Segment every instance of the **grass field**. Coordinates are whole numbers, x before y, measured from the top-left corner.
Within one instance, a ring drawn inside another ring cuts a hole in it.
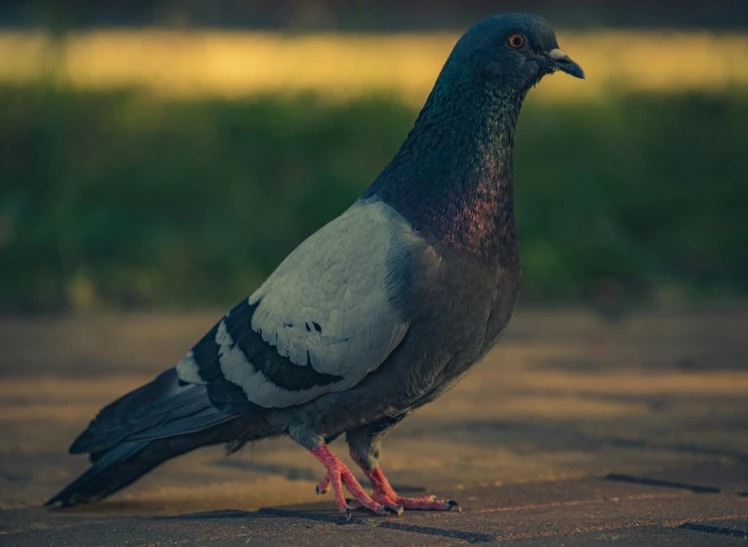
[[[0,50],[15,52],[0,61],[0,311],[135,306],[229,305],[256,286],[296,243],[344,209],[377,174],[400,145],[456,36],[447,35],[343,36],[290,36],[142,31],[72,34],[57,48],[48,47],[41,35],[1,33]],[[710,297],[748,296],[748,187],[744,159],[748,145],[748,37],[703,34],[609,33],[561,35],[560,44],[588,71],[586,82],[558,75],[541,83],[523,110],[516,142],[515,183],[526,301],[594,300],[605,294],[678,302]]]

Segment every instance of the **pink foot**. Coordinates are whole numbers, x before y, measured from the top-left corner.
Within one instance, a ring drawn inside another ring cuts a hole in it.
[[[356,509],[365,507],[371,509],[371,505],[363,502],[367,499],[392,513],[400,515],[404,509],[413,510],[429,510],[448,511],[454,509],[461,513],[461,509],[456,501],[436,499],[433,495],[411,498],[399,496],[394,490],[379,467],[368,469],[351,446],[351,456],[366,474],[374,489],[371,498],[362,492],[364,499],[351,490],[357,498],[346,506],[350,509]],[[326,494],[331,483],[329,471],[324,479],[317,485],[316,490],[318,494]],[[351,476],[356,485],[361,488],[358,482]],[[351,473],[346,467],[346,473]],[[322,461],[320,455],[316,457]]]
[[[380,503],[369,497],[344,463],[333,454],[326,445],[322,444],[317,448],[310,450],[325,467],[327,471],[326,476],[317,487],[317,492],[321,494],[326,492],[331,484],[332,486],[337,506],[343,516],[348,521],[351,517],[351,508],[364,507],[379,515],[402,514],[402,509],[388,503]],[[355,499],[350,507],[346,501],[343,490],[344,484]]]
[[[374,488],[372,498],[378,502],[384,504],[390,504],[399,505],[408,510],[430,510],[447,511],[455,508],[458,512],[462,512],[456,501],[437,499],[432,495],[411,498],[400,496],[396,493],[379,467],[368,470],[364,469]]]

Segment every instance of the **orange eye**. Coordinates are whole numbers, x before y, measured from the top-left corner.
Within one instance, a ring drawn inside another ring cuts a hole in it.
[[[524,46],[525,42],[525,36],[520,33],[514,33],[509,36],[507,41],[509,46],[513,48],[518,49]]]

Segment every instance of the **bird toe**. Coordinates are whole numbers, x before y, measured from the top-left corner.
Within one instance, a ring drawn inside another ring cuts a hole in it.
[[[402,515],[404,510],[403,505],[399,504],[394,506],[392,505],[384,505],[384,508],[387,513],[392,514],[396,516],[400,516]]]
[[[341,520],[343,520],[347,522],[351,520],[352,513],[350,508],[347,507],[343,509],[341,516]]]

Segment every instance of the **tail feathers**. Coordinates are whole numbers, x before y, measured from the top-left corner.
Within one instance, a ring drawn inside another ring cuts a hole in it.
[[[231,420],[235,419],[236,415],[225,415],[216,411],[216,409],[211,407],[192,415],[172,421],[150,429],[136,433],[128,437],[128,441],[149,441],[178,435],[182,435],[196,433]]]
[[[254,420],[249,421],[243,416],[229,422],[195,433],[148,441],[123,443],[107,451],[92,454],[93,466],[47,502],[46,506],[58,504],[63,507],[94,502],[105,498],[130,484],[165,461],[204,446],[237,441],[243,442],[268,436],[274,433],[263,428]]]
[[[138,478],[170,457],[152,460],[142,456],[149,443],[145,442],[123,444],[111,450],[99,458],[93,466],[55,496],[46,502],[45,506],[59,504],[64,507],[97,501],[130,484]]]
[[[159,375],[154,381],[126,395],[104,408],[81,435],[74,442],[70,449],[71,453],[92,453],[92,461],[97,460],[104,453],[121,443],[153,440],[178,435],[193,433],[230,420],[237,415],[222,412],[215,408],[208,397],[205,386],[184,383],[179,380],[176,370],[172,368]]]
[[[179,436],[150,442],[132,442],[124,443],[99,456],[95,463],[84,473],[60,492],[44,504],[48,506],[58,504],[63,507],[98,501],[105,498],[130,484],[165,461],[200,447],[223,442],[237,433],[234,426],[213,428],[197,434]]]
[[[185,383],[179,380],[175,369],[169,369],[150,383],[128,394],[105,407],[71,446],[70,453],[88,453],[92,467],[45,504],[50,505],[59,504],[64,507],[100,500],[127,486],[165,461],[202,446],[229,442],[232,449],[240,446],[245,442],[281,433],[276,426],[271,426],[256,412],[227,413],[217,409],[209,398],[205,386]]]

